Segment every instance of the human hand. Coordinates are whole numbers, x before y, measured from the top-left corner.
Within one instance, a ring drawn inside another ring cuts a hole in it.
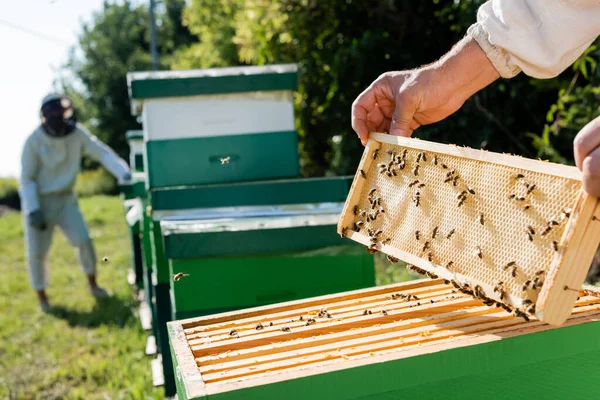
[[[441,120],[458,110],[469,97],[499,77],[497,72],[479,45],[471,38],[467,37],[460,42],[445,56],[437,62],[419,69],[384,73],[356,98],[352,106],[352,126],[363,144],[367,143],[369,131],[388,132],[393,135],[408,136],[421,125],[433,123]]]
[[[33,211],[28,214],[28,223],[33,227],[39,230],[45,230],[47,227],[47,225],[43,215],[42,211],[38,209]]]
[[[589,194],[600,198],[600,117],[597,117],[585,126],[577,135],[574,140],[574,153],[576,165],[583,172],[583,186],[585,191]]]

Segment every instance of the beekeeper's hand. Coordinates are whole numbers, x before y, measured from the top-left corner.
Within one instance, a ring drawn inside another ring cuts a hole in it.
[[[597,117],[585,126],[577,135],[574,140],[574,153],[576,165],[583,173],[583,185],[586,192],[596,197],[600,197],[600,117]]]
[[[29,225],[39,230],[45,230],[47,227],[47,225],[43,215],[42,211],[38,209],[30,212],[27,217]]]
[[[441,120],[458,110],[469,97],[498,78],[498,74],[484,52],[472,38],[467,37],[462,40],[447,54],[435,63],[413,70],[390,72],[385,73],[378,78],[364,91],[357,97],[352,106],[352,126],[365,146],[369,132],[388,132],[393,135],[410,136],[419,126],[436,122]]]

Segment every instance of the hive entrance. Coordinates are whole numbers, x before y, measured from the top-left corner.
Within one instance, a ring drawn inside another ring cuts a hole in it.
[[[368,246],[371,251],[378,250],[416,265],[420,270],[452,281],[482,298],[489,298],[516,309],[516,313],[536,314],[546,321],[557,323],[563,322],[542,314],[557,296],[571,305],[560,312],[562,320],[568,316],[584,277],[598,242],[599,224],[592,219],[597,200],[581,193],[580,173],[574,168],[516,157],[374,133],[363,156],[338,227],[339,232]],[[561,269],[568,271],[568,278],[560,274]],[[578,246],[581,240],[589,242],[587,246]]]

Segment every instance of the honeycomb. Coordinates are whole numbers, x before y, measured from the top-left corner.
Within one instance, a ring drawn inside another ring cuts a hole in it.
[[[420,259],[419,267],[460,284],[481,285],[488,297],[516,307],[528,305],[530,315],[536,312],[531,307],[536,301],[548,270],[559,255],[565,230],[579,199],[582,185],[581,180],[484,161],[386,143],[382,143],[373,159],[364,171],[364,185],[354,185],[351,190],[360,190],[360,196],[349,195],[348,199],[359,199],[356,204],[347,204],[344,212],[353,214],[346,226],[349,231],[357,231],[371,239],[372,248],[386,252],[386,248],[393,248]],[[401,257],[414,264],[409,257]]]

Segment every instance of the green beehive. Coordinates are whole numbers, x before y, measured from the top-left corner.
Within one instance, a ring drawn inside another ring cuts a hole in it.
[[[202,399],[224,400],[285,399],[291,400],[310,399],[349,400],[354,399],[417,399],[421,400],[454,399],[522,399],[535,398],[556,400],[596,397],[589,391],[597,382],[598,358],[600,354],[600,293],[589,288],[582,290],[571,316],[562,327],[554,328],[535,319],[529,321],[457,291],[440,279],[426,279],[262,307],[171,322],[169,332],[177,381],[177,392],[179,400]]]
[[[135,72],[127,75],[133,113],[142,115],[148,175],[147,185],[150,189],[175,186],[247,181],[299,176],[298,152],[293,107],[293,91],[297,85],[296,66],[292,64],[255,67],[239,67],[181,71]]]

